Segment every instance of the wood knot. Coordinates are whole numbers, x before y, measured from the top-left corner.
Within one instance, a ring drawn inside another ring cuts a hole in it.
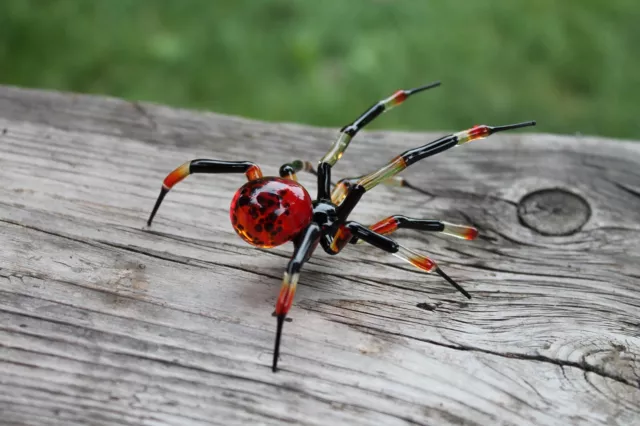
[[[548,236],[563,236],[570,235],[580,230],[589,219],[591,215],[591,208],[585,199],[580,196],[566,190],[557,188],[539,190],[525,195],[518,204],[518,216],[522,224],[540,234]]]

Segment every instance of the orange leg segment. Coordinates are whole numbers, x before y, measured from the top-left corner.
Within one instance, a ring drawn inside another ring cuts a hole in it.
[[[163,182],[161,190],[146,225],[150,226],[166,194],[178,183],[191,174],[198,173],[208,173],[212,174],[225,173],[244,173],[249,181],[262,178],[262,174],[261,170],[256,164],[246,161],[225,161],[205,159],[195,159],[180,166],[167,175]]]

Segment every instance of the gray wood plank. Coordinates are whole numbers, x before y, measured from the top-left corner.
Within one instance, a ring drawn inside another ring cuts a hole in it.
[[[58,425],[91,424],[199,425],[204,424],[469,424],[632,425],[640,419],[640,144],[587,137],[516,133],[479,141],[416,164],[404,174],[417,189],[378,187],[355,209],[354,218],[366,224],[395,213],[474,224],[482,231],[479,240],[467,242],[411,231],[398,231],[397,240],[432,256],[475,297],[468,302],[433,275],[426,275],[370,247],[354,246],[334,258],[318,252],[304,268],[291,315],[293,321],[285,325],[280,373],[269,370],[276,321],[270,317],[291,246],[256,251],[237,237],[229,224],[228,207],[234,191],[244,182],[237,176],[191,176],[170,193],[150,230],[144,224],[165,174],[189,158],[252,159],[272,175],[282,163],[298,157],[315,161],[327,150],[337,131],[290,124],[270,123],[98,97],[0,87],[0,424]],[[402,151],[439,136],[435,133],[363,132],[335,168],[336,175],[356,175],[371,171]],[[315,193],[313,178],[302,175],[303,182]]]

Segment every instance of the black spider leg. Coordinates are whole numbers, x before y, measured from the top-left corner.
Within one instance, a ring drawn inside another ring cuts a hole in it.
[[[362,177],[348,189],[348,193],[338,207],[338,221],[344,223],[353,209],[365,192],[394,176],[413,164],[421,160],[452,148],[456,146],[473,140],[487,137],[493,133],[535,125],[535,121],[520,123],[502,126],[476,126],[470,129],[443,137],[419,147],[405,151],[379,170]]]
[[[310,173],[316,176],[319,175],[312,165],[309,161],[297,160],[291,161],[293,162],[283,164],[280,168],[279,173],[280,177],[285,177],[297,181],[297,177],[296,173],[302,171]]]
[[[337,205],[342,202],[352,186],[365,176],[359,176],[357,177],[350,177],[341,179],[334,186],[331,193],[331,202]],[[405,187],[414,189],[420,192],[425,192],[414,186],[403,177],[399,176],[393,176],[390,178],[382,181],[381,184],[390,187]]]
[[[419,269],[429,273],[434,272],[438,274],[457,290],[470,300],[472,296],[462,287],[441,270],[433,260],[423,255],[419,254],[400,245],[392,239],[388,237],[375,232],[363,225],[356,222],[351,221],[344,224],[354,236],[372,245],[396,256],[410,263]]]
[[[294,252],[289,262],[285,271],[281,288],[276,304],[275,312],[277,320],[277,325],[272,368],[273,372],[277,372],[277,364],[279,355],[281,338],[283,325],[287,314],[292,304],[298,282],[300,270],[303,265],[311,256],[318,244],[321,233],[320,226],[313,221],[299,236],[294,242],[295,246]]]
[[[370,107],[355,120],[341,129],[339,136],[325,156],[320,160],[318,168],[318,187],[317,200],[329,200],[331,192],[331,167],[340,159],[347,148],[352,138],[363,128],[369,123],[386,111],[394,107],[399,105],[412,95],[435,87],[439,86],[441,82],[435,82],[430,84],[416,88],[407,90],[399,90],[389,97],[379,101]]]
[[[401,159],[397,162],[402,163],[398,168],[403,170],[410,165],[422,159],[436,154],[451,148],[457,145],[457,138],[453,135],[443,137],[423,146],[403,152],[397,159]],[[340,221],[344,222],[367,190],[362,183],[363,177],[356,182],[350,185],[346,196],[338,207],[338,216]]]
[[[408,229],[443,233],[443,234],[466,240],[472,240],[476,238],[478,234],[478,230],[474,227],[463,225],[459,225],[435,219],[420,219],[412,218],[401,215],[394,215],[378,221],[368,228],[382,235],[388,235],[399,229]],[[359,240],[355,237],[350,240],[351,243],[355,243]]]
[[[261,169],[254,163],[247,161],[226,161],[207,159],[195,159],[180,166],[167,175],[163,182],[162,188],[147,222],[147,225],[150,226],[164,198],[173,186],[191,174],[198,173],[218,174],[223,173],[244,173],[249,181],[254,180],[262,177]]]

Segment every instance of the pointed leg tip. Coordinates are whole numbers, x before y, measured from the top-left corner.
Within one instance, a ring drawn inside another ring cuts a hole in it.
[[[472,297],[465,289],[460,286],[456,284],[454,287],[461,293],[469,300],[473,299],[472,298]]]
[[[146,222],[147,227],[151,227],[152,224],[156,214],[157,210],[157,208],[154,208],[154,209],[150,215],[147,221]]]
[[[471,300],[471,295],[461,286],[457,283],[451,278],[441,269],[438,267],[436,267],[435,272],[443,278],[457,290],[464,295],[467,299]]]
[[[272,371],[273,373],[277,372],[277,365],[279,356],[280,348],[281,335],[283,326],[286,316],[286,314],[280,314],[276,316],[277,320],[277,324],[276,337],[274,351],[273,356]]]
[[[147,221],[147,226],[150,227],[155,216],[164,198],[169,191],[169,187],[168,189],[164,184],[161,188],[161,189],[160,193],[153,208],[151,213]]]
[[[417,91],[425,90],[437,87],[441,85],[441,83],[438,79],[438,81],[435,81],[422,86],[416,89]]]
[[[436,81],[422,86],[411,89],[406,91],[407,94],[410,95],[424,91],[433,88],[437,87],[441,85],[441,81]]]
[[[486,126],[489,130],[489,134],[517,129],[519,129],[531,126],[536,126],[537,122],[534,120],[523,122],[498,126]]]

